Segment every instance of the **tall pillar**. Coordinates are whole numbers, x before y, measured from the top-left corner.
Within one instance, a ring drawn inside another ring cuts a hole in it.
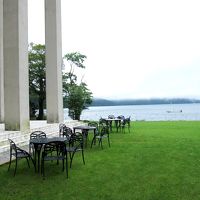
[[[0,123],[4,122],[4,81],[3,77],[4,79],[3,72],[4,74],[3,69],[3,0],[0,0]]]
[[[18,130],[23,131],[28,130],[30,126],[29,119],[29,92],[28,69],[28,8],[28,4],[27,0],[4,0],[3,9],[4,20],[3,24],[4,60],[4,89],[5,117],[5,130]]]
[[[61,0],[45,0],[45,34],[46,56],[46,92],[47,114],[47,122],[50,123],[58,123],[63,121],[63,107],[62,84],[62,51],[61,28]]]

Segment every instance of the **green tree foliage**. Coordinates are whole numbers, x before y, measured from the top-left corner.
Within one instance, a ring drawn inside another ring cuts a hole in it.
[[[40,44],[36,44],[30,43],[29,48],[29,83],[30,103],[30,114],[32,119],[35,115],[35,109],[39,109],[38,119],[40,120],[44,119],[44,106],[46,98],[46,78],[45,74],[46,70],[45,61],[45,46]]]
[[[69,89],[69,95],[66,99],[66,103],[68,108],[69,108],[69,116],[73,119],[80,120],[80,116],[83,110],[87,108],[87,106],[91,104],[92,103],[92,99],[91,97],[92,93],[87,89],[87,85],[84,83],[79,84],[81,85],[75,85],[77,84],[72,85]]]
[[[69,115],[72,119],[79,120],[80,120],[80,116],[83,110],[87,108],[92,102],[92,93],[87,87],[86,82],[85,84],[82,80],[80,84],[77,83],[77,77],[74,73],[74,68],[77,67],[81,68],[85,68],[86,67],[82,64],[86,58],[86,56],[81,54],[77,52],[73,53],[67,54],[63,58],[66,59],[70,65],[70,71],[63,74],[63,82],[64,100],[64,104],[69,110]]]
[[[81,81],[80,85],[77,82],[77,77],[74,72],[75,67],[82,68],[86,68],[83,64],[86,56],[76,52],[74,53],[70,53],[65,55],[63,59],[67,61],[70,65],[70,69],[68,73],[63,73],[63,88],[64,104],[69,110],[69,116],[73,119],[79,120],[82,111],[88,107],[92,102],[92,94],[85,83]],[[44,119],[44,109],[46,98],[46,80],[45,51],[45,45],[31,43],[29,46],[29,81],[30,101],[30,105],[31,111],[30,109],[31,118],[35,117],[35,109],[39,109],[38,119],[40,120]]]
[[[72,70],[73,65],[74,66],[82,68],[86,68],[85,67],[83,64],[83,63],[87,57],[85,55],[81,54],[78,52],[72,52],[74,53],[69,53],[64,56],[64,60],[65,58],[70,64]]]

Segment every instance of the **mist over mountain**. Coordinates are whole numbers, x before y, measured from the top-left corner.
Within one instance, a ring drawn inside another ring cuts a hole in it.
[[[128,99],[114,100],[110,100],[98,98],[93,98],[93,102],[92,102],[91,106],[111,106],[128,105],[147,105],[164,104],[179,104],[196,103],[200,103],[200,100],[198,99],[180,98],[161,98],[143,99]]]

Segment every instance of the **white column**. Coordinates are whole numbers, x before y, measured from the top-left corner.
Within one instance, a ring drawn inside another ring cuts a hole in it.
[[[0,0],[0,123],[4,122],[4,81],[3,77],[4,79],[3,72],[4,74],[3,69],[3,0]]]
[[[4,60],[4,89],[5,117],[5,130],[19,130],[24,131],[29,129],[29,93],[28,70],[28,15],[27,0],[4,0],[3,8],[4,20],[3,24]]]
[[[50,123],[58,123],[63,121],[63,108],[62,85],[62,51],[61,28],[61,0],[45,0],[45,34],[46,56],[46,93],[47,115],[47,122]]]

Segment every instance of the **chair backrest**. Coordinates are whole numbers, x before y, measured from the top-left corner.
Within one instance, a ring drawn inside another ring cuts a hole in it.
[[[99,124],[103,123],[107,123],[106,119],[102,118],[99,119]]]
[[[14,152],[17,152],[17,147],[14,141],[8,138],[8,140],[10,144],[10,151],[11,153],[13,149]]]
[[[71,135],[70,141],[70,145],[77,148],[83,148],[83,136],[81,132],[76,132],[76,134]]]
[[[66,153],[66,143],[62,141],[53,141],[49,142],[45,144],[43,149],[42,156],[46,156],[48,155],[50,157],[55,157],[56,160],[56,157],[55,154],[53,154],[51,153],[55,151],[56,152],[58,153],[56,154],[58,157],[60,154],[61,153]]]
[[[42,131],[35,131],[30,134],[30,139],[37,138],[46,138],[46,133],[45,133]]]
[[[131,119],[130,118],[132,117],[128,116],[130,117],[126,118],[127,123],[131,124],[130,123]]]
[[[72,134],[73,136],[73,132],[71,128],[66,126],[65,127],[64,125],[63,130],[61,134],[61,136],[69,138],[71,137]]]
[[[99,126],[109,126],[109,122],[105,119],[104,118],[100,118],[99,122]]]
[[[89,126],[98,128],[98,123],[96,122],[89,122],[88,125]]]
[[[10,144],[10,154],[15,156],[16,158],[17,156],[17,154],[21,152],[28,154],[27,152],[16,145],[14,141],[8,138],[8,140]]]
[[[110,134],[109,133],[109,128],[106,126],[102,126],[100,132],[101,136],[106,135]]]
[[[63,123],[59,124],[59,136],[62,136],[63,134],[63,129],[67,126]]]
[[[122,119],[122,120],[126,118],[122,115],[120,115],[116,118],[121,119]]]
[[[124,119],[123,122],[125,124],[131,125],[130,124],[130,120],[131,122],[130,117],[129,115],[129,117]]]
[[[109,114],[108,119],[115,119],[115,116],[114,115],[110,115]]]

